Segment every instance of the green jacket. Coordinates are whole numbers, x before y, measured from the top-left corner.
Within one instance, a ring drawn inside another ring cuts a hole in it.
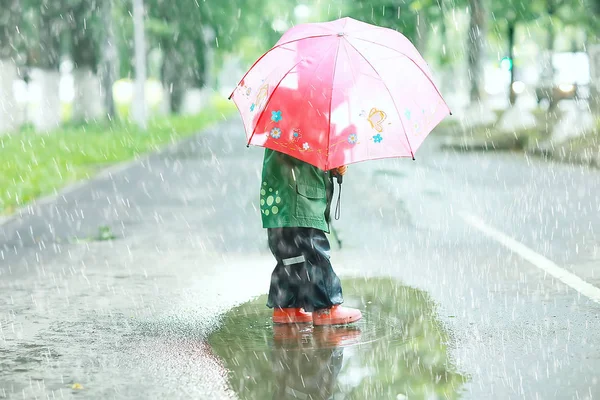
[[[290,156],[270,149],[266,149],[263,163],[262,180],[260,195],[260,204],[263,228],[294,227],[301,227],[314,228],[329,233],[330,210],[333,193],[333,179],[332,174]]]

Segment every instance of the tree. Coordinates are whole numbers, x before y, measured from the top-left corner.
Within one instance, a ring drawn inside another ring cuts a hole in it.
[[[171,99],[170,103],[173,111],[179,110],[185,89],[190,86],[203,86],[205,79],[205,70],[206,64],[204,59],[206,50],[205,29],[209,28],[213,29],[219,41],[219,46],[227,46],[232,42],[237,24],[237,20],[231,17],[237,15],[237,6],[235,1],[231,0],[210,3],[189,1],[167,2],[160,0],[147,0],[148,21],[147,25],[150,44],[161,49],[163,56],[161,72],[161,79],[165,87],[169,89]]]
[[[0,133],[11,129],[15,127],[14,118],[14,112],[15,100],[12,90],[12,84],[17,74],[15,60],[17,56],[15,49],[16,42],[18,38],[16,26],[20,25],[20,16],[18,0],[7,0],[0,15]]]
[[[543,4],[538,1],[527,3],[517,0],[507,0],[502,2],[493,2],[491,11],[494,17],[494,28],[498,36],[505,38],[510,69],[509,102],[512,106],[516,101],[516,94],[513,85],[515,81],[518,67],[518,63],[515,59],[514,52],[516,35],[519,25],[528,23],[537,19],[543,12]]]
[[[98,76],[101,52],[104,48],[103,44],[106,40],[106,30],[102,13],[106,8],[106,4],[110,4],[113,0],[104,0],[104,10],[100,9],[98,3],[88,0],[63,0],[63,11],[66,21],[70,46],[70,53],[74,66],[73,70],[75,95],[73,106],[73,120],[82,121],[102,116],[104,112],[104,105],[102,98],[101,82]]]
[[[234,49],[249,36],[263,41],[267,37],[275,37],[271,24],[274,10],[288,9],[288,5],[296,4],[295,0],[280,0],[276,1],[252,0],[239,1],[233,0],[222,0],[218,2],[196,2],[189,0],[174,2],[167,2],[160,0],[147,0],[148,18],[148,35],[151,46],[160,48],[163,54],[163,61],[161,71],[161,79],[164,86],[169,89],[172,110],[176,112],[180,108],[184,92],[189,87],[203,87],[207,81],[208,50],[215,48],[221,52]],[[208,32],[214,33],[214,41],[209,41],[206,36]],[[260,51],[260,45],[256,49]]]
[[[473,103],[479,101],[481,97],[481,90],[480,85],[483,79],[483,65],[482,65],[484,53],[485,29],[485,12],[482,0],[469,0],[469,26],[467,46],[468,50],[468,65],[471,83],[470,90],[470,101]]]
[[[66,53],[66,31],[63,17],[64,3],[69,0],[21,0],[23,20],[21,32],[22,36],[19,42],[19,48],[25,55],[25,63],[30,71],[30,85],[36,86],[40,93],[40,102],[36,104],[30,104],[29,116],[36,128],[45,130],[54,128],[60,123],[61,109],[59,94],[59,68],[61,56]]]
[[[18,31],[14,28],[19,25],[20,19],[19,0],[4,0],[7,1],[3,5],[0,15],[0,59],[8,59],[15,56],[15,41],[18,37]]]
[[[421,15],[425,16],[427,11],[431,9],[431,2],[427,0],[419,1],[419,0],[407,2],[395,0],[357,0],[344,6],[340,5],[341,14],[347,15],[353,18],[376,25],[396,30],[401,33],[414,43],[416,43],[418,38],[417,27],[417,22]]]
[[[103,43],[101,47],[101,78],[104,97],[104,106],[107,114],[111,119],[115,114],[115,108],[113,96],[113,86],[117,78],[119,60],[118,57],[118,47],[114,24],[116,10],[113,5],[113,0],[103,0],[101,11],[102,19],[102,23],[105,33]]]

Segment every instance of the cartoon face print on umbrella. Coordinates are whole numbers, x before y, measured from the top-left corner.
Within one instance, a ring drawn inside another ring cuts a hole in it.
[[[373,129],[380,133],[383,132],[383,122],[387,119],[387,114],[383,111],[376,108],[372,108],[369,113],[367,119],[369,123]]]

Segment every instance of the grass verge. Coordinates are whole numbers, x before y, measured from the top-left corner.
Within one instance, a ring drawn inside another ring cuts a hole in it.
[[[522,150],[542,139],[545,133],[537,127],[529,128],[518,128],[513,131],[504,131],[500,129],[499,124],[501,114],[499,111],[496,123],[467,127],[463,126],[458,119],[449,119],[442,122],[436,129],[436,133],[446,137],[448,141],[444,147],[467,151],[474,150]],[[536,126],[540,126],[539,122]]]
[[[537,121],[536,127],[516,130],[512,132],[504,132],[498,128],[497,123],[493,124],[466,128],[462,126],[458,120],[447,120],[441,123],[436,129],[436,133],[446,137],[446,141],[441,147],[462,151],[490,151],[507,150],[524,151],[545,156],[560,161],[595,166],[600,168],[600,117],[596,122],[596,129],[562,143],[553,143],[550,139],[552,126],[560,119],[561,115],[557,114],[549,116],[540,110],[533,110]]]
[[[555,145],[551,148],[544,151],[545,155],[550,155],[554,158],[563,161],[587,164],[600,168],[600,117],[596,123],[596,127],[595,131],[589,132],[569,140],[566,142]]]
[[[207,108],[195,116],[171,116],[155,119],[149,122],[147,131],[142,131],[132,124],[123,122],[106,122],[81,125],[68,125],[47,134],[37,133],[30,129],[26,129],[0,137],[0,214],[10,214],[17,208],[40,196],[52,193],[77,180],[90,178],[101,169],[115,163],[130,160],[149,152],[157,150],[166,144],[178,141],[222,120],[225,116],[235,112],[234,104],[216,96]]]

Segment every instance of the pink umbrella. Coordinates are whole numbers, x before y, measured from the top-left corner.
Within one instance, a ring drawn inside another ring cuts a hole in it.
[[[394,157],[413,157],[425,137],[451,112],[432,80],[432,75],[425,61],[407,38],[398,32],[347,18],[330,22],[299,25],[286,32],[274,47],[262,56],[249,70],[231,95],[242,117],[249,144],[266,147],[292,156],[325,170],[366,160]]]

